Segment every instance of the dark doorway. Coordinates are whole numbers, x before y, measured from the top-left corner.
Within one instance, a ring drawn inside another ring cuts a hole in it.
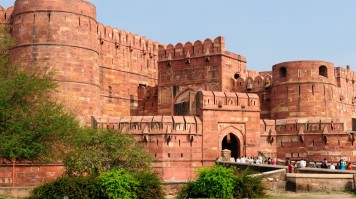
[[[227,135],[226,135],[223,140],[222,143],[222,150],[227,149],[231,151],[231,157],[234,157],[235,159],[240,157],[240,151],[239,153],[240,146],[239,141],[237,137],[231,133]]]

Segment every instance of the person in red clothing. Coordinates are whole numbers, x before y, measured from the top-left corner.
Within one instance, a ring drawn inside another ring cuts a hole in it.
[[[293,167],[290,161],[288,164],[288,172],[291,173],[293,172]]]
[[[346,165],[346,170],[352,170],[352,166],[351,162],[348,162],[347,167]]]

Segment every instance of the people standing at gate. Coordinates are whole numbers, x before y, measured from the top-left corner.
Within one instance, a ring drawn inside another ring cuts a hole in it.
[[[348,162],[347,167],[346,165],[346,170],[352,170],[352,166],[351,162]]]
[[[345,160],[344,162],[342,158],[340,161],[340,168],[341,170],[345,170],[346,169],[346,165]]]
[[[298,169],[299,167],[297,161],[295,161],[293,166],[294,170],[294,173],[298,173]]]
[[[318,166],[317,162],[314,162],[313,168],[314,166],[314,168],[318,168]]]
[[[324,160],[321,165],[321,168],[328,168],[328,163],[325,157]]]
[[[293,167],[291,161],[288,161],[288,166],[287,164],[288,168],[288,172],[291,173],[293,172]]]
[[[300,164],[300,168],[305,168],[306,166],[306,161],[303,159],[301,159]]]
[[[335,170],[335,167],[333,163],[330,164],[330,169],[333,170]]]

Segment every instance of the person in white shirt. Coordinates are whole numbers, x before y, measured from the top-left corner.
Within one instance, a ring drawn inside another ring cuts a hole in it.
[[[303,158],[300,162],[300,168],[305,168],[306,166],[306,162]]]
[[[335,170],[335,165],[334,167],[333,163],[331,163],[330,168],[331,170]]]

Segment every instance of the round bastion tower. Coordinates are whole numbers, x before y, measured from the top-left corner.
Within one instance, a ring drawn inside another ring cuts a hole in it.
[[[15,37],[16,45],[11,52],[12,56],[16,57],[17,64],[24,67],[29,67],[37,65],[55,70],[55,77],[59,84],[59,99],[62,100],[67,107],[72,109],[75,113],[83,119],[88,122],[91,115],[100,115],[100,110],[98,105],[100,91],[99,84],[97,24],[96,17],[96,9],[94,5],[86,1],[82,0],[16,0],[12,17],[12,35]]]
[[[291,61],[277,64],[273,66],[272,94],[271,109],[271,115],[273,119],[299,118],[300,117],[335,117],[336,112],[336,108],[333,102],[333,98],[335,97],[335,86],[334,67],[333,63],[321,61]]]

